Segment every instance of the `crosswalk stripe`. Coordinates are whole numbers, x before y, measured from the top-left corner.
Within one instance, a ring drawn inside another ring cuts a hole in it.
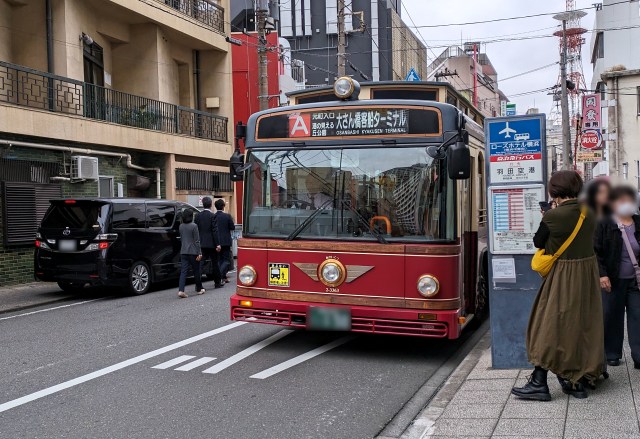
[[[336,340],[286,361],[253,375],[249,378],[263,379],[267,378],[294,366],[300,364],[321,354],[353,340],[357,336],[351,335]]]
[[[293,332],[293,330],[285,329],[251,346],[221,362],[202,372],[204,373],[215,374],[233,365],[255,353],[269,345]]]
[[[183,355],[178,357],[160,364],[155,366],[153,366],[153,368],[158,369],[167,369],[173,366],[184,362],[193,358],[195,358],[195,356],[187,355]]]
[[[189,371],[215,360],[217,358],[213,357],[203,357],[188,363],[173,370],[180,371]]]

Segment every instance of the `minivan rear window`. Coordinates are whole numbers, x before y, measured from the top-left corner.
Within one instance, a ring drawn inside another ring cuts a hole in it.
[[[68,228],[72,230],[83,231],[93,231],[104,230],[105,223],[108,217],[109,205],[97,202],[81,202],[79,201],[72,204],[54,202],[50,207],[41,224],[42,229],[63,229]]]

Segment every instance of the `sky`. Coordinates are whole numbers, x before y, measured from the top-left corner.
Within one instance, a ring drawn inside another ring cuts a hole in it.
[[[413,27],[412,18],[419,31],[411,29],[431,47],[428,51],[429,61],[442,52],[447,45],[459,45],[461,41],[479,41],[498,38],[519,38],[536,35],[549,35],[561,28],[551,15],[507,21],[458,26],[422,27],[444,24],[473,22],[493,19],[565,11],[566,0],[402,0],[404,5],[400,14],[407,25]],[[538,107],[542,113],[549,113],[554,105],[547,91],[518,96],[512,96],[556,85],[559,74],[559,65],[555,65],[521,76],[503,81],[501,79],[549,65],[559,60],[558,38],[552,37],[515,41],[491,42],[482,45],[482,50],[487,54],[498,74],[499,87],[517,106],[518,113],[523,115],[529,107]],[[582,61],[586,84],[590,87],[592,67],[590,63],[589,46],[592,33],[587,33],[582,52]],[[591,31],[596,14],[592,8],[593,0],[576,0],[576,8],[587,8],[588,15],[582,19],[581,26]]]

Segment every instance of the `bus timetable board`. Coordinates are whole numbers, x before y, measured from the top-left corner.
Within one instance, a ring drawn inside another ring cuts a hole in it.
[[[395,137],[410,136],[415,137],[440,136],[442,129],[441,114],[439,109],[430,107],[402,107],[384,106],[370,107],[352,106],[348,107],[334,107],[282,112],[267,114],[260,117],[257,122],[256,141],[291,140],[369,137]]]

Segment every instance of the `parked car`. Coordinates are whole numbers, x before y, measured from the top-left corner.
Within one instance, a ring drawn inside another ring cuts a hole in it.
[[[196,214],[198,209],[186,203],[158,199],[92,198],[88,199],[65,199],[53,200],[39,227],[35,242],[34,269],[36,278],[45,281],[55,281],[64,291],[75,292],[86,285],[124,287],[131,293],[138,295],[147,293],[154,282],[177,278],[180,270],[180,248],[179,225],[184,211],[191,210]]]

